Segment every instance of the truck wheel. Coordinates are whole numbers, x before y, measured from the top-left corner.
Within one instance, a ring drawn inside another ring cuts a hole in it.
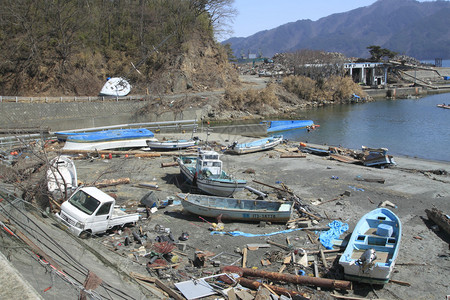
[[[90,238],[92,234],[90,233],[92,232],[86,231],[82,231],[79,236],[81,239],[85,239]]]

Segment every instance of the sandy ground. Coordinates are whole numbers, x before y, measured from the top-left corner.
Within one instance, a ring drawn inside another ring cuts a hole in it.
[[[246,179],[251,187],[267,193],[274,199],[275,193],[271,188],[255,183],[254,180],[275,186],[287,185],[321,220],[316,226],[326,226],[330,221],[339,220],[349,224],[350,228],[341,238],[351,233],[357,221],[365,214],[387,200],[396,205],[392,210],[402,219],[403,233],[400,251],[392,279],[408,282],[411,286],[390,283],[381,288],[357,283],[349,294],[361,297],[391,299],[441,299],[450,294],[449,280],[450,264],[449,237],[442,233],[431,230],[425,211],[433,207],[448,212],[450,196],[450,175],[437,175],[425,171],[442,170],[450,172],[450,163],[395,157],[398,166],[382,169],[346,164],[310,154],[303,158],[280,158],[281,151],[272,150],[239,156],[225,155],[221,157],[227,172],[238,178]],[[180,191],[189,192],[189,186],[184,185],[178,167],[161,168],[161,163],[174,162],[173,156],[165,155],[159,158],[124,158],[81,160],[76,161],[79,179],[85,182],[91,182],[101,175],[101,179],[127,177],[131,178],[131,184],[102,189],[117,195],[119,204],[138,202],[150,190],[136,186],[140,183],[156,182],[161,190],[155,192],[161,201],[174,196]],[[180,257],[183,264],[193,259],[195,250],[209,251],[218,255],[222,266],[232,262],[236,257],[236,248],[243,249],[248,244],[265,244],[269,237],[234,237],[226,235],[211,235],[209,230],[210,224],[183,211],[180,204],[159,210],[141,224],[150,232],[157,224],[170,229],[175,239],[183,232],[189,233],[185,255]],[[247,266],[265,270],[279,270],[281,263],[262,267],[261,259],[288,252],[273,246],[249,252]],[[261,227],[256,223],[225,223],[225,231],[242,231],[248,233],[266,234],[286,229],[284,224],[271,224]],[[271,236],[270,240],[286,246],[287,236],[295,248],[317,249],[318,245],[313,244],[305,232],[295,231],[290,233]],[[243,143],[251,138],[210,134],[207,141],[227,145],[236,139]],[[185,272],[192,272],[195,277],[218,269],[208,265],[203,271],[187,268]],[[329,292],[306,289],[314,299],[328,298]],[[330,271],[321,267],[321,275],[341,276],[339,269],[334,268]],[[356,178],[384,178],[386,183],[358,181]],[[256,198],[254,194],[245,191],[235,194],[235,198]],[[292,148],[298,144],[278,145],[277,150]],[[337,200],[326,202],[336,198],[347,190],[351,195]],[[206,134],[200,133],[199,137],[206,141]],[[149,239],[156,237],[157,233],[149,233]],[[311,274],[313,269],[305,268],[306,273]],[[315,205],[320,201],[327,203]],[[165,135],[169,138],[177,135]],[[208,222],[217,222],[209,218]],[[255,172],[248,173],[249,168]]]
[[[311,211],[321,219],[313,226],[324,227],[335,219],[349,224],[349,230],[340,236],[341,240],[351,233],[356,223],[361,217],[384,201],[390,201],[396,207],[388,207],[400,217],[403,227],[401,247],[392,279],[409,283],[410,287],[390,282],[382,287],[355,283],[352,291],[344,292],[290,284],[287,288],[306,293],[312,299],[332,299],[331,294],[336,293],[369,299],[443,299],[450,294],[449,280],[450,264],[449,237],[442,232],[432,230],[432,223],[428,221],[425,210],[435,207],[448,213],[450,196],[450,163],[395,157],[398,166],[382,169],[346,164],[323,157],[308,154],[303,158],[280,158],[283,151],[297,147],[298,143],[280,144],[275,150],[237,156],[225,154],[221,156],[226,171],[237,178],[246,179],[251,187],[269,194],[269,198],[277,198],[274,190],[255,181],[278,187],[283,183],[294,192]],[[189,233],[189,237],[175,254],[174,262],[181,264],[175,269],[148,272],[146,266],[149,259],[138,255],[137,251],[142,245],[135,241],[125,247],[123,233],[109,234],[83,240],[68,235],[58,227],[52,218],[39,219],[39,214],[28,214],[52,239],[41,237],[34,241],[48,253],[56,257],[66,257],[57,260],[67,273],[75,277],[82,283],[85,278],[84,268],[92,270],[108,284],[96,289],[103,297],[115,299],[160,299],[164,297],[160,290],[149,292],[128,276],[132,272],[160,278],[168,285],[191,278],[200,278],[219,272],[221,267],[235,263],[240,266],[241,251],[249,244],[264,244],[269,240],[286,246],[288,237],[294,249],[320,249],[314,232],[297,231],[269,236],[264,235],[285,230],[285,224],[268,224],[233,222],[225,222],[225,231],[238,231],[262,235],[258,237],[235,237],[228,235],[211,235],[210,223],[217,221],[207,218],[203,220],[182,210],[181,204],[161,208],[148,218],[143,214],[143,218],[134,230],[141,228],[146,237],[144,243],[149,251],[156,239],[167,234],[155,231],[155,225],[169,229],[176,242],[183,232]],[[79,180],[87,184],[98,180],[128,177],[131,183],[103,188],[105,192],[116,194],[118,204],[133,212],[140,201],[150,190],[139,186],[139,183],[156,182],[160,189],[154,192],[161,202],[174,197],[181,191],[189,193],[190,187],[184,184],[177,167],[161,167],[161,163],[173,162],[176,154],[167,153],[158,158],[114,157],[110,159],[93,158],[75,160]],[[74,285],[55,278],[52,272],[42,272],[42,267],[24,251],[5,235],[0,235],[3,252],[44,299],[77,299],[77,290]],[[249,252],[246,266],[261,270],[278,271],[282,265],[281,260],[291,253],[274,245]],[[214,134],[199,133],[199,138],[212,144],[229,145],[234,141],[247,142],[253,138]],[[333,258],[337,255],[330,253],[328,262],[332,267],[324,268],[318,256],[310,255],[310,264],[315,258],[319,263],[320,276],[342,279],[342,273]],[[192,267],[196,250],[215,256],[216,266],[208,262],[201,268]],[[257,198],[245,190],[235,194],[236,198]],[[356,178],[383,178],[385,183],[360,181]],[[156,135],[156,138],[179,138],[181,135]],[[313,275],[313,267],[303,267],[306,275]],[[283,274],[294,274],[294,267],[288,266]],[[261,259],[271,259],[273,264],[262,266]],[[432,170],[445,170],[447,175],[435,175]],[[71,255],[57,256],[60,251]],[[61,245],[65,250],[56,249],[56,245]],[[345,192],[350,195],[338,197]]]

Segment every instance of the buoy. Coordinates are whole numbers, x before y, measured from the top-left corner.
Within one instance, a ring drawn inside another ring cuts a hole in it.
[[[105,155],[103,154],[101,154],[101,158],[104,159],[105,159]]]
[[[111,159],[112,159],[112,155],[113,154],[109,153],[108,158]]]

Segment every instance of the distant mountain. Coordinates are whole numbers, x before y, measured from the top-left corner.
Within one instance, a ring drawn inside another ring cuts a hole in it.
[[[221,43],[230,44],[236,57],[250,53],[261,54],[265,57],[271,57],[277,53],[295,51],[301,49],[323,50],[330,52],[340,52],[349,57],[357,57],[366,58],[370,56],[366,46],[377,45],[393,51],[420,59],[432,59],[437,58],[450,59],[450,2],[442,0],[431,2],[420,2],[413,0],[379,0],[372,5],[356,9],[343,13],[334,14],[315,21],[307,20],[301,20],[285,24],[270,30],[261,31],[251,36],[244,38],[231,38]]]

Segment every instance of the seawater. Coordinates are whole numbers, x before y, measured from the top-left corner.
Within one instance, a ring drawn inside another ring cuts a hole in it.
[[[438,108],[437,104],[450,104],[450,94],[438,94],[416,99],[379,100],[375,102],[329,106],[318,108],[305,112],[300,119],[310,119],[321,126],[317,129],[309,132],[303,129],[281,132],[286,139],[330,146],[341,146],[357,150],[364,146],[376,148],[384,147],[389,149],[388,154],[450,162],[450,109]]]

